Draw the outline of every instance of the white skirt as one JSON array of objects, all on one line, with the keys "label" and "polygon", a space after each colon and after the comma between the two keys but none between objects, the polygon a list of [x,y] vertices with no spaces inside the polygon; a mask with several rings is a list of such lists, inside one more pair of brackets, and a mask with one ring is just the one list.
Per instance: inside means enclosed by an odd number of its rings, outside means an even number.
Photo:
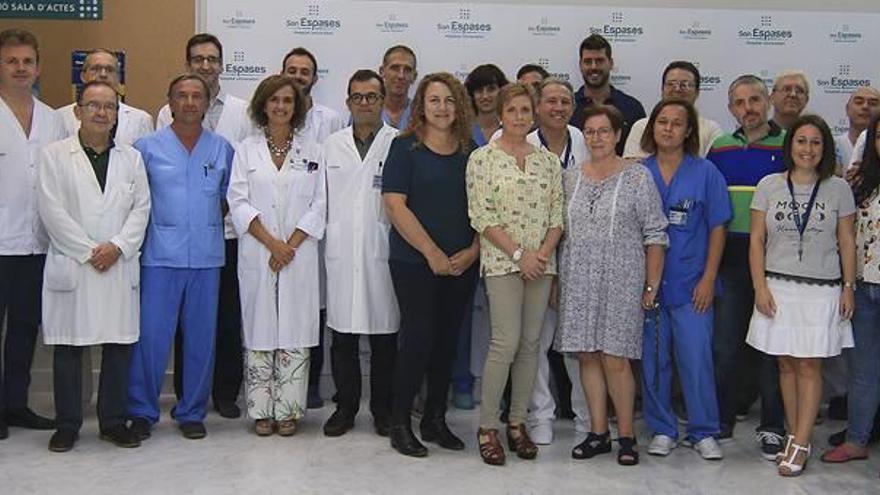
[{"label": "white skirt", "polygon": [[854,346],[851,322],[841,318],[839,312],[841,287],[837,286],[826,286],[812,285],[783,280],[768,278],[767,283],[776,304],[777,310],[774,318],[769,318],[755,309],[752,316],[746,341],[751,346],[767,354],[790,356],[800,358],[816,358],[838,356],[843,348],[850,348]]}]

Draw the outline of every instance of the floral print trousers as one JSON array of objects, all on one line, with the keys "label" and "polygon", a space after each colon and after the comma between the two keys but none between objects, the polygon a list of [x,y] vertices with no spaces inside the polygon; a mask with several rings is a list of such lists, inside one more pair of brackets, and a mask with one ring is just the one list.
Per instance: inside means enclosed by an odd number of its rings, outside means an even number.
[{"label": "floral print trousers", "polygon": [[303,417],[306,408],[309,367],[309,348],[288,350],[282,349],[271,351],[245,350],[245,373],[248,415],[254,419],[297,420]]}]

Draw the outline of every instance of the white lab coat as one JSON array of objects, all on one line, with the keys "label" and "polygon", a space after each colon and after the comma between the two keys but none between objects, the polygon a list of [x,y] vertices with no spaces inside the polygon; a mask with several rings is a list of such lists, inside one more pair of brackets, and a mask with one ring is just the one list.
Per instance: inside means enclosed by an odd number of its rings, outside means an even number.
[{"label": "white lab coat", "polygon": [[62,121],[54,110],[35,98],[30,133],[26,135],[12,111],[0,97],[0,255],[26,255],[47,253],[48,238],[39,218],[36,198],[37,164],[40,151],[44,146],[65,137]]},{"label": "white lab coat", "polygon": [[[117,144],[133,145],[135,141],[148,134],[152,133],[154,129],[152,117],[147,112],[120,102],[117,117],[117,126],[114,141]],[[80,121],[76,117],[74,112],[75,102],[57,110],[63,121],[67,137],[75,136],[80,128]]]},{"label": "white lab coat", "polygon": [[[48,146],[42,151],[39,164],[38,202],[39,214],[51,239],[44,271],[42,315],[44,343],[48,345],[74,345],[81,346],[108,343],[130,344],[137,341],[139,334],[139,253],[149,217],[150,195],[146,173],[140,153],[129,145],[119,145],[111,149],[105,191],[101,191],[92,167],[77,137],[71,137]],[[106,241],[113,243],[123,251],[117,262],[104,273],[99,272],[88,263],[93,248]]]},{"label": "white lab coat", "polygon": [[386,334],[396,332],[399,327],[400,315],[391,280],[388,262],[390,223],[382,204],[381,181],[373,182],[379,177],[391,143],[399,131],[385,123],[379,130],[365,158],[361,160],[354,141],[352,126],[331,135],[324,143],[324,156],[327,167],[327,189],[328,221],[325,242],[325,256],[327,283],[327,326],[339,332],[357,334]]},{"label": "white lab coat", "polygon": [[[219,120],[215,129],[210,129],[207,117],[202,122],[203,126],[223,137],[234,147],[247,137],[259,133],[248,114],[248,102],[242,99],[226,93],[221,93],[216,98],[222,102],[223,106]],[[173,120],[169,105],[167,104],[161,108],[156,121],[156,131],[169,126]],[[236,239],[235,229],[228,215],[224,218],[224,239]]]},{"label": "white lab coat", "polygon": [[[265,137],[254,135],[242,141],[236,150],[227,197],[233,222],[239,236],[238,267],[243,326],[244,348],[252,350],[296,349],[317,346],[319,334],[318,240],[323,237],[326,217],[326,173],[322,151],[319,145],[296,135],[283,166],[293,168],[293,177],[288,187],[286,200],[280,198],[274,180],[278,171],[271,159]],[[286,240],[298,228],[309,235],[299,247],[293,260],[276,275],[269,267],[270,251],[247,231],[251,223],[258,215],[263,226],[276,238]],[[308,162],[316,164],[318,169],[309,172]],[[282,214],[278,210],[286,201],[286,208]]]},{"label": "white lab coat", "polygon": [[321,144],[332,134],[340,130],[345,126],[339,113],[332,109],[313,101],[313,105],[306,114],[305,122],[303,128],[298,132],[305,138]]},{"label": "white lab coat", "polygon": [[[567,128],[571,142],[572,151],[568,155],[569,163],[565,164],[565,168],[579,165],[586,161],[590,156],[583,133],[574,126],[568,125]],[[548,148],[544,147],[538,134],[538,130],[530,132],[527,136],[527,142],[540,149],[549,150]],[[565,158],[565,151],[563,151],[563,156],[560,156],[560,161]],[[500,137],[500,130],[495,133]],[[497,139],[494,134],[492,140]]]}]

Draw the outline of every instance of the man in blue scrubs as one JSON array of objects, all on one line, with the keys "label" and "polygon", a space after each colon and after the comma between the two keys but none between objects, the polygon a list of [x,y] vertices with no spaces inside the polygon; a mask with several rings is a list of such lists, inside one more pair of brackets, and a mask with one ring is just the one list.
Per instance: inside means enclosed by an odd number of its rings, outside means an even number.
[{"label": "man in blue scrubs", "polygon": [[140,340],[134,347],[131,366],[128,408],[132,421],[131,429],[142,439],[146,439],[160,415],[158,400],[176,328],[179,322],[183,337],[183,393],[172,414],[185,438],[202,439],[206,434],[203,422],[207,400],[211,391],[220,271],[225,259],[223,228],[223,217],[227,208],[225,201],[233,153],[231,145],[222,137],[204,128],[201,123],[207,108],[209,93],[207,85],[197,74],[177,76],[169,85],[168,102],[173,118],[173,124],[137,141],[134,146],[142,153],[148,177],[153,204],[141,258],[141,323]]},{"label": "man in blue scrubs", "polygon": [[[719,418],[715,388],[712,354],[713,322],[712,300],[718,286],[717,274],[725,239],[725,224],[732,216],[725,179],[712,163],[698,156],[698,130],[689,127],[686,142],[692,149],[685,151],[677,167],[661,170],[658,146],[653,139],[643,139],[643,143],[650,140],[654,153],[643,162],[651,172],[661,197],[664,211],[669,221],[667,231],[670,241],[666,254],[659,296],[660,308],[646,313],[642,368],[642,389],[645,420],[655,434],[647,451],[654,455],[666,455],[676,445],[678,437],[678,422],[672,407],[671,393],[674,355],[687,410],[687,439],[705,459],[720,459],[722,454],[714,438],[719,432]],[[646,138],[654,135],[655,119],[660,122],[655,109],[645,131]],[[668,104],[685,108],[684,102]]]}]

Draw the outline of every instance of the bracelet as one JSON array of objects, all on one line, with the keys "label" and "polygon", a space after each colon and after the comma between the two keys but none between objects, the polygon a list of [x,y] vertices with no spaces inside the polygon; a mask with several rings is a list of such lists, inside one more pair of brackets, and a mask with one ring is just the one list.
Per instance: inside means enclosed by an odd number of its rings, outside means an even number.
[{"label": "bracelet", "polygon": [[655,288],[651,285],[650,284],[646,284],[644,289],[646,293],[647,292],[650,293],[654,292]]}]

